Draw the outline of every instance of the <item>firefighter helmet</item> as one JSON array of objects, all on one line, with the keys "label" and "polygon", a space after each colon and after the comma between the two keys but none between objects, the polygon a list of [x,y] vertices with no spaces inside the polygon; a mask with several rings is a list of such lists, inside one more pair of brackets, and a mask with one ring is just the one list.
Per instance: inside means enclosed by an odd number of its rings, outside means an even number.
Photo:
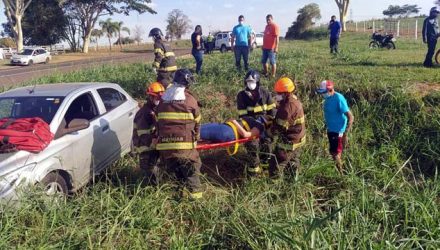
[{"label": "firefighter helmet", "polygon": [[289,93],[294,91],[295,89],[295,85],[293,81],[290,78],[286,77],[282,77],[275,83],[274,88],[275,92],[280,93]]},{"label": "firefighter helmet", "polygon": [[179,69],[175,72],[173,82],[184,86],[188,86],[191,84],[195,83],[195,80],[193,75],[189,69],[183,68],[185,69]]},{"label": "firefighter helmet", "polygon": [[158,38],[162,37],[163,35],[162,31],[158,28],[154,28],[152,29],[151,29],[149,33],[149,37]]},{"label": "firefighter helmet", "polygon": [[152,82],[147,89],[146,93],[147,95],[160,96],[165,92],[165,89],[161,83],[157,82]]},{"label": "firefighter helmet", "polygon": [[244,78],[244,83],[246,87],[248,81],[255,81],[257,84],[258,87],[260,80],[260,73],[259,75],[258,71],[252,69],[248,71]]}]

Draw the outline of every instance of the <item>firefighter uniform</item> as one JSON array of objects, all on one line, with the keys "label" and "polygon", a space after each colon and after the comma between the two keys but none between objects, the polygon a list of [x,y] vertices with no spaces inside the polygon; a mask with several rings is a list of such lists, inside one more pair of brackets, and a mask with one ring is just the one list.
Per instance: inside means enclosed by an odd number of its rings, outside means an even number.
[{"label": "firefighter uniform", "polygon": [[154,43],[154,51],[155,57],[153,65],[157,72],[157,81],[161,83],[166,89],[170,83],[171,85],[172,83],[174,73],[177,69],[177,67],[175,55],[170,46],[162,41],[161,39],[156,39]]},{"label": "firefighter uniform", "polygon": [[[165,163],[167,172],[173,173],[178,181],[189,189],[191,198],[201,198],[202,194],[200,179],[201,160],[198,152],[196,148],[200,133],[200,122],[201,118],[200,109],[197,101],[189,91],[185,88],[184,96],[184,100],[168,100],[164,99],[158,106],[158,142],[156,148],[160,153],[161,158]],[[166,96],[168,91],[172,91],[175,86],[168,88],[164,95]]]},{"label": "firefighter uniform", "polygon": [[149,101],[143,105],[143,106],[136,114],[134,120],[133,142],[134,150],[139,156],[140,168],[146,172],[147,176],[152,182],[156,182],[156,175],[158,170],[157,165],[159,158],[159,153],[152,144],[153,141],[156,137],[156,107]]},{"label": "firefighter uniform", "polygon": [[[237,107],[240,119],[241,118],[248,116],[258,119],[262,115],[270,121],[274,118],[276,111],[276,105],[273,100],[269,91],[263,87],[259,87],[256,91],[250,91],[247,89],[240,91],[237,96]],[[261,137],[260,140],[254,140],[245,144],[247,150],[251,156],[251,167],[247,168],[250,173],[260,173],[264,170],[260,166],[260,159],[262,162],[261,166],[266,167],[268,159],[270,158],[270,137]]]},{"label": "firefighter uniform", "polygon": [[269,172],[271,176],[276,176],[280,170],[289,173],[294,173],[295,169],[299,169],[300,165],[299,157],[300,155],[300,147],[304,145],[306,140],[305,133],[305,118],[303,108],[301,102],[292,94],[288,94],[286,99],[280,102],[272,129],[272,132],[275,136],[275,157],[272,157],[269,162]]}]

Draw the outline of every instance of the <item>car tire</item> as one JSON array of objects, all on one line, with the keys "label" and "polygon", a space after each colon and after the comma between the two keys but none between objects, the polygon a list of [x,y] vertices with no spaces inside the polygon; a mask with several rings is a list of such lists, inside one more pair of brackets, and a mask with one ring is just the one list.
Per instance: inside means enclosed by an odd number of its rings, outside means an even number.
[{"label": "car tire", "polygon": [[33,60],[29,60],[28,65],[28,66],[32,66],[33,64]]},{"label": "car tire", "polygon": [[47,64],[49,63],[50,59],[51,58],[47,57],[44,63]]},{"label": "car tire", "polygon": [[227,50],[226,45],[223,44],[220,49],[220,51],[221,53],[225,53]]},{"label": "car tire", "polygon": [[43,189],[44,193],[48,196],[64,196],[68,194],[68,186],[66,180],[59,174],[55,172],[51,172],[44,177],[40,183],[40,184]]}]

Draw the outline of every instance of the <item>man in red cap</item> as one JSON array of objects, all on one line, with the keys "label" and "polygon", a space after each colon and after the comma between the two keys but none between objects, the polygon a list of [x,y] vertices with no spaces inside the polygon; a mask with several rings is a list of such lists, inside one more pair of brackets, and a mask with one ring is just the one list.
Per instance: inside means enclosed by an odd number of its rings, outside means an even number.
[{"label": "man in red cap", "polygon": [[327,80],[321,82],[317,91],[325,100],[323,106],[326,128],[327,126],[327,133],[329,141],[329,150],[335,162],[339,172],[342,174],[342,170],[343,166],[341,157],[344,146],[347,140],[347,134],[351,129],[354,119],[354,117],[349,109],[347,102],[344,96],[334,90],[334,82]]}]

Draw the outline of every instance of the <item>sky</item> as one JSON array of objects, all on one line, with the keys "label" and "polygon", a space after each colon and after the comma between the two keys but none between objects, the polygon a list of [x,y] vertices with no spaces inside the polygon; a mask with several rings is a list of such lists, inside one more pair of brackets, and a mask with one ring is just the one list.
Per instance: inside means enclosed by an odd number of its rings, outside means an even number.
[{"label": "sky", "polygon": [[[203,33],[207,34],[210,30],[214,31],[219,30],[225,31],[232,30],[233,26],[237,24],[238,15],[244,15],[247,23],[257,32],[263,31],[266,24],[265,17],[268,14],[272,14],[274,18],[274,22],[279,25],[282,37],[285,34],[288,28],[296,18],[298,9],[307,4],[313,3],[317,3],[320,7],[322,18],[317,22],[322,23],[327,23],[332,14],[338,16],[338,9],[334,0],[317,0],[313,1],[297,0],[290,1],[286,0],[214,0],[152,0],[151,7],[158,13],[154,15],[148,13],[140,14],[133,12],[128,16],[122,15],[115,15],[110,18],[116,21],[123,21],[128,28],[132,29],[137,25],[142,27],[146,34],[143,39],[146,40],[148,31],[152,28],[158,27],[165,31],[167,14],[174,9],[180,9],[188,16],[191,21],[192,27],[198,24],[202,25]],[[382,11],[391,5],[417,4],[421,9],[421,14],[428,14],[430,8],[434,6],[434,0],[351,0],[348,15],[348,20],[360,21],[375,18],[383,18]],[[6,17],[0,14],[0,23],[6,22]]]}]

